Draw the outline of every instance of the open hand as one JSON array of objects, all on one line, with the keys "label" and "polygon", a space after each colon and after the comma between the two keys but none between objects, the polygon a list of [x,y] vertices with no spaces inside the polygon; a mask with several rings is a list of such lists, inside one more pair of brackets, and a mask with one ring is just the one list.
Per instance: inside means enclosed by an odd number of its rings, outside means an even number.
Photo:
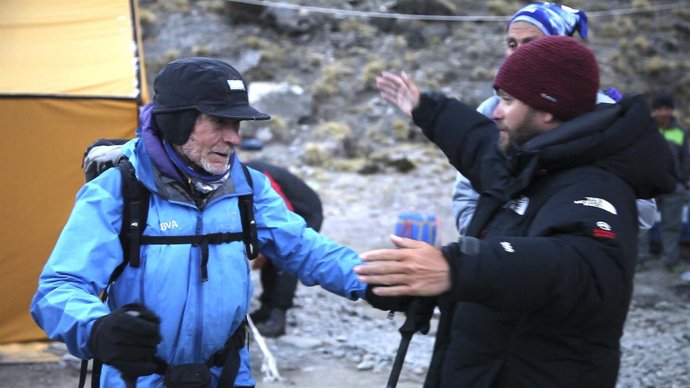
[{"label": "open hand", "polygon": [[440,250],[426,243],[396,236],[390,236],[391,240],[398,249],[384,249],[369,251],[361,254],[361,258],[365,263],[353,269],[362,283],[386,286],[373,288],[374,294],[381,296],[400,296],[404,295],[417,296],[433,296],[441,294],[449,290],[451,286],[449,265]]},{"label": "open hand", "polygon": [[419,104],[420,96],[420,92],[418,87],[414,81],[410,79],[405,72],[401,72],[400,75],[384,71],[381,75],[376,78],[376,85],[380,92],[381,97],[398,107],[403,113],[410,117],[413,109]]}]

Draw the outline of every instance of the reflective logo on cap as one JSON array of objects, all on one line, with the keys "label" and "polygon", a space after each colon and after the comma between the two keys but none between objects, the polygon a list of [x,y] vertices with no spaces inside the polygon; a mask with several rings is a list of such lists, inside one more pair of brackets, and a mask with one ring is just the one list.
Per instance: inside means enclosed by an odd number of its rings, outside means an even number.
[{"label": "reflective logo on cap", "polygon": [[227,80],[227,82],[230,88],[230,90],[245,90],[245,87],[243,81],[239,80]]}]

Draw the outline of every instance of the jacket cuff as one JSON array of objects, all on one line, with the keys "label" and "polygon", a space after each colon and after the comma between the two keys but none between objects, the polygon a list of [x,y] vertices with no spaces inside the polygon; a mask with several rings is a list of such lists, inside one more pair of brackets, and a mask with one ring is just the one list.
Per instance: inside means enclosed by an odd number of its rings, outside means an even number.
[{"label": "jacket cuff", "polygon": [[450,290],[444,294],[452,300],[459,300],[459,282],[462,259],[462,254],[459,243],[456,242],[443,246],[441,250],[444,257],[448,263],[450,268],[450,272],[451,286]]},{"label": "jacket cuff", "polygon": [[97,350],[98,331],[100,327],[103,322],[102,316],[92,322],[88,337],[86,344],[86,349],[89,354],[95,359],[95,350]]},{"label": "jacket cuff", "polygon": [[437,112],[443,104],[447,97],[441,93],[435,92],[421,93],[419,104],[411,111],[413,121],[417,126],[421,128],[426,137],[433,141],[433,134],[432,130],[433,126],[433,122]]}]

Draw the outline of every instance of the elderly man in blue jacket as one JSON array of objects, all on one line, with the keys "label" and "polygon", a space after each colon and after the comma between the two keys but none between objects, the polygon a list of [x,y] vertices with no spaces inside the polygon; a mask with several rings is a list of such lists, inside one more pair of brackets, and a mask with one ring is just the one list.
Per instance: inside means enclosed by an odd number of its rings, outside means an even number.
[{"label": "elderly man in blue jacket", "polygon": [[[167,386],[254,387],[244,335],[245,319],[253,291],[247,247],[242,240],[215,242],[214,238],[243,232],[238,200],[241,196],[252,195],[258,250],[279,268],[296,274],[304,285],[317,285],[350,299],[362,298],[366,287],[357,280],[352,268],[361,262],[356,252],[331,241],[306,226],[304,219],[287,209],[284,201],[271,187],[266,176],[250,169],[251,184],[234,152],[240,142],[239,129],[241,120],[266,120],[270,117],[248,105],[247,85],[238,71],[221,60],[195,57],[173,61],[160,72],[154,82],[155,95],[152,104],[145,106],[140,117],[139,137],[123,145],[122,152],[133,166],[136,177],[151,193],[144,235],[183,242],[141,245],[139,267],[127,266],[111,286],[108,278],[123,261],[123,249],[119,237],[123,214],[122,177],[117,168],[108,169],[83,187],[77,195],[76,204],[40,276],[38,288],[31,305],[31,314],[51,339],[65,342],[71,354],[83,359],[97,358],[104,363],[100,384],[108,388],[125,386],[154,387]],[[182,241],[184,236],[199,236],[204,242],[197,244]],[[108,288],[107,305],[98,296]]]}]

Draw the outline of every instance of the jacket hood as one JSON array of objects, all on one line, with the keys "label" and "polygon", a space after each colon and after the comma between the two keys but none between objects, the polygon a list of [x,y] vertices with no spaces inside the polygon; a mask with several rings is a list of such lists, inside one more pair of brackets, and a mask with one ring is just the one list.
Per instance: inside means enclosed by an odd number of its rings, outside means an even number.
[{"label": "jacket hood", "polygon": [[510,165],[520,171],[522,166],[534,165],[534,157],[538,158],[538,168],[550,172],[585,165],[594,165],[610,172],[619,177],[632,187],[638,198],[652,198],[674,190],[676,179],[674,175],[672,158],[664,137],[657,131],[649,109],[642,96],[625,97],[616,105],[602,104],[598,110],[578,117],[531,139],[517,148],[511,158]]}]

